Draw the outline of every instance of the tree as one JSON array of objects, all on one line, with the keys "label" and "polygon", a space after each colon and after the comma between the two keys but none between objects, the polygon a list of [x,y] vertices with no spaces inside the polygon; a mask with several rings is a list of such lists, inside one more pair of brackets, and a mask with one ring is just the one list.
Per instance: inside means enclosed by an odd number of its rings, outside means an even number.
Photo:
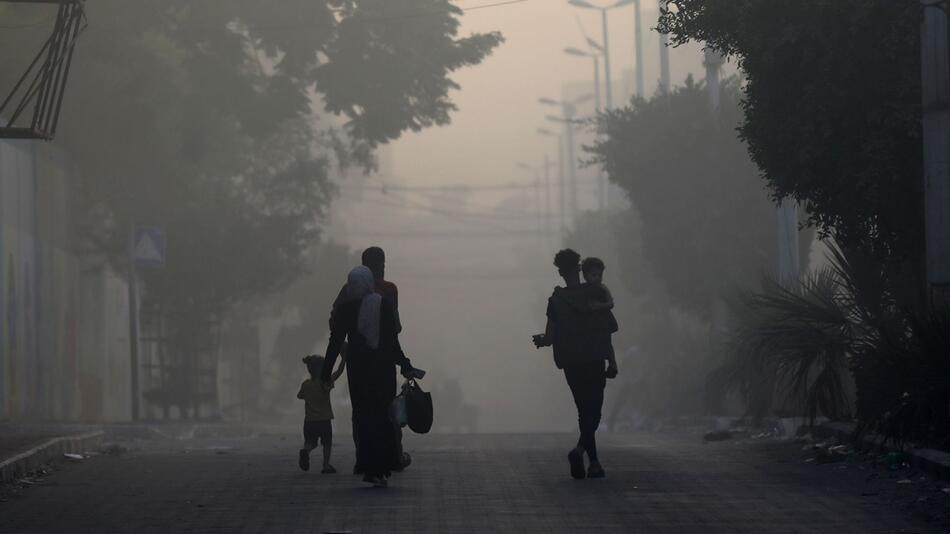
[{"label": "tree", "polygon": [[[447,92],[456,86],[449,77],[454,70],[479,63],[502,39],[497,33],[458,37],[460,10],[445,0],[286,0],[276,4],[254,0],[213,2],[126,0],[104,0],[87,5],[89,24],[78,44],[57,139],[70,157],[78,232],[87,253],[101,254],[123,273],[129,231],[135,224],[157,224],[166,227],[169,245],[166,267],[146,273],[145,310],[165,322],[165,335],[177,360],[189,363],[213,335],[215,325],[233,305],[284,288],[304,272],[334,190],[330,177],[333,164],[372,167],[372,148],[407,131],[448,122],[453,107]],[[0,87],[11,87],[32,43],[22,33],[0,36]],[[3,21],[35,23],[37,13],[24,6],[6,7]]]},{"label": "tree", "polygon": [[883,0],[816,0],[805,2],[776,2],[768,0],[677,0],[659,24],[660,31],[669,32],[677,45],[696,39],[737,59],[746,79],[740,133],[775,199],[789,195],[802,202],[812,223],[825,235],[833,236],[846,250],[859,248],[888,268],[886,284],[900,294],[903,305],[917,307],[922,260],[922,173],[919,38],[920,9],[919,2]]},{"label": "tree", "polygon": [[775,211],[742,142],[736,136],[734,126],[742,119],[739,104],[739,81],[733,77],[723,83],[719,114],[709,113],[705,87],[689,77],[683,86],[648,100],[636,97],[628,107],[608,111],[598,122],[601,139],[588,149],[612,180],[626,190],[642,221],[643,256],[676,305],[709,320],[715,302],[736,288],[754,285],[764,273],[774,272],[777,264],[777,229]]},{"label": "tree", "polygon": [[[660,20],[659,30],[671,33],[675,44],[698,40],[737,59],[747,78],[740,131],[774,198],[792,195],[808,209],[810,223],[837,242],[834,305],[847,313],[852,338],[845,352],[856,387],[856,415],[861,427],[895,439],[945,440],[949,407],[945,386],[950,374],[946,363],[948,322],[946,316],[926,314],[923,278],[923,246],[920,29],[921,3],[913,1],[871,0],[814,0],[806,2],[777,2],[766,0],[676,0],[670,13]],[[798,307],[800,324],[814,324],[819,313]],[[799,341],[798,335],[770,341],[771,345]],[[779,315],[785,328],[791,315]],[[791,308],[776,300],[781,313]],[[769,299],[768,290],[755,299]]]}]

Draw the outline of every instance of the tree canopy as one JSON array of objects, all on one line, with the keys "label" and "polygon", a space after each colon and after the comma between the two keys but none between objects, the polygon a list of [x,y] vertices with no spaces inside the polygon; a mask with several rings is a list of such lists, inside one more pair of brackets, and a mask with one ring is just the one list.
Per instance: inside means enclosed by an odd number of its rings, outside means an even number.
[{"label": "tree canopy", "polygon": [[668,93],[659,93],[650,100],[635,98],[628,107],[608,111],[598,122],[602,140],[587,148],[612,180],[625,189],[640,217],[644,259],[678,306],[708,318],[714,301],[735,288],[756,284],[763,274],[776,272],[778,240],[775,210],[743,143],[736,136],[735,127],[741,119],[739,81],[734,77],[723,82],[719,113],[710,113],[705,85],[689,79]]},{"label": "tree canopy", "polygon": [[[190,279],[187,299],[219,308],[234,300],[289,283],[302,269],[306,245],[314,239],[333,189],[328,177],[333,163],[358,163],[370,168],[373,146],[397,138],[401,132],[448,122],[453,106],[448,92],[457,86],[448,76],[457,69],[479,63],[502,39],[497,33],[458,37],[460,10],[445,0],[287,0],[276,4],[255,0],[218,2],[105,0],[87,5],[89,24],[77,47],[63,113],[59,142],[70,157],[82,235],[98,250],[121,262],[130,228],[134,224],[165,224],[169,235],[169,263],[162,275],[149,277],[154,291],[169,295],[172,287],[159,287],[163,278],[179,285]],[[22,46],[0,46],[0,87],[11,87],[30,49],[27,36],[43,39],[42,29],[8,36]],[[5,7],[4,20],[29,22],[37,18],[33,6]]]},{"label": "tree canopy", "polygon": [[916,269],[910,266],[922,251],[921,193],[922,189],[921,116],[919,39],[920,7],[919,2],[884,0],[813,0],[806,2],[759,0],[676,0],[658,28],[671,34],[674,45],[698,40],[737,59],[745,77],[740,133],[775,199],[790,195],[802,202],[810,222],[848,248],[861,247],[900,274],[893,279],[913,279]]},{"label": "tree canopy", "polygon": [[[405,132],[447,122],[454,107],[449,94],[457,86],[449,76],[458,69],[480,63],[502,40],[498,32],[459,37],[461,10],[446,0],[237,0],[215,1],[165,0],[103,0],[87,3],[88,24],[76,47],[57,140],[67,154],[78,237],[86,253],[100,254],[124,273],[130,230],[136,225],[163,225],[169,238],[166,267],[145,272],[145,308],[162,317],[180,358],[187,360],[209,337],[209,327],[236,304],[284,288],[305,273],[319,271],[320,265],[309,265],[320,238],[320,226],[335,189],[330,177],[335,165],[373,167],[373,149]],[[45,37],[42,14],[35,5],[1,5],[4,22],[21,29],[0,34],[0,88],[10,89]]]}]

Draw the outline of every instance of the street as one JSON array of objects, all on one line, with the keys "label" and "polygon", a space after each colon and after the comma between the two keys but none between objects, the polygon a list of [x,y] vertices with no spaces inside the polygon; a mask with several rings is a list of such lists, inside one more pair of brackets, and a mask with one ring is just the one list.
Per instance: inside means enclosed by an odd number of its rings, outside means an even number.
[{"label": "street", "polygon": [[[16,495],[6,495],[0,506],[0,531],[7,533],[58,532],[333,532],[375,533],[474,532],[943,532],[946,527],[898,504],[904,485],[912,502],[928,485],[933,499],[950,501],[950,496],[915,476],[913,484],[895,484],[904,474],[873,473],[874,467],[857,463],[821,466],[801,461],[799,444],[789,441],[701,443],[700,439],[646,434],[601,436],[601,456],[609,476],[604,480],[571,480],[564,456],[574,437],[567,435],[407,435],[406,448],[413,452],[414,464],[391,480],[389,489],[370,489],[352,475],[352,444],[346,435],[337,435],[333,462],[341,474],[320,476],[319,469],[304,473],[296,467],[297,436],[272,434],[239,439],[200,439],[139,442],[121,455],[100,454],[77,463],[68,463]],[[876,487],[867,486],[870,478],[880,478]]]}]

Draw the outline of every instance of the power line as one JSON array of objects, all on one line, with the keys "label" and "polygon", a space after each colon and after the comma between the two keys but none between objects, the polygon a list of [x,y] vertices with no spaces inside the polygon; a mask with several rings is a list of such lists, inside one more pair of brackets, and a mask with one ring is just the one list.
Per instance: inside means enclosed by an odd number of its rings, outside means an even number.
[{"label": "power line", "polygon": [[[457,203],[459,199],[446,196],[446,192],[403,191],[401,192],[395,192],[390,194],[398,195],[402,198],[406,198],[405,195],[412,195],[417,198],[422,197],[434,202],[448,203],[446,202]],[[514,211],[506,209],[502,209],[496,205],[491,205],[475,202],[466,197],[463,202],[465,206],[494,214],[516,215],[523,216],[524,211]],[[383,192],[376,188],[367,190],[367,191],[388,196],[389,192]]]},{"label": "power line", "polygon": [[495,212],[490,211],[480,212],[464,211],[447,208],[440,208],[433,206],[412,203],[407,199],[387,201],[387,199],[365,198],[355,202],[364,202],[378,205],[415,210],[451,217],[462,217],[480,219],[486,222],[500,222],[524,220],[529,221],[535,221],[540,217],[547,217],[556,218],[560,216],[556,214],[547,214],[535,212],[515,212],[511,211]]},{"label": "power line", "polygon": [[445,209],[441,209],[436,207],[423,205],[413,205],[396,201],[388,201],[380,199],[363,199],[363,202],[397,208],[403,208],[419,210],[433,214],[449,217],[457,217],[470,219],[473,222],[484,225],[495,230],[504,231],[505,227],[494,224],[496,221],[484,214],[470,213]]},{"label": "power line", "polygon": [[353,237],[392,238],[447,238],[454,239],[485,238],[528,237],[533,238],[543,237],[547,235],[544,231],[516,231],[494,232],[467,232],[451,231],[403,232],[369,231],[361,229],[356,231],[348,231],[347,235]]},{"label": "power line", "polygon": [[[378,202],[385,200],[402,201],[407,207],[413,204],[423,211],[432,211],[431,206],[437,203],[453,207],[464,206],[478,211],[478,213],[468,212],[480,217],[485,216],[494,216],[499,215],[521,217],[525,216],[525,212],[503,209],[498,206],[474,202],[467,198],[463,200],[446,196],[446,192],[438,191],[391,191],[373,187],[364,189],[360,192],[371,193],[382,197],[363,198],[362,200],[374,200]],[[422,205],[415,203],[413,199],[424,199],[433,204]]]},{"label": "power line", "polygon": [[530,0],[507,0],[509,1],[495,2],[497,3],[478,5],[465,8],[461,7],[457,8],[463,11],[472,11],[484,9],[504,6],[522,3],[529,1]]},{"label": "power line", "polygon": [[[391,191],[397,192],[436,191],[454,191],[463,192],[486,191],[525,190],[531,190],[544,185],[542,181],[535,183],[520,183],[469,185],[460,184],[442,185],[420,186],[404,186],[383,184],[379,187],[384,193]],[[589,186],[597,186],[596,180],[585,179],[583,180],[577,180],[578,185]],[[551,185],[558,186],[558,181],[552,181]],[[562,181],[563,184],[570,185],[570,181]],[[346,189],[345,184],[340,189]]]}]

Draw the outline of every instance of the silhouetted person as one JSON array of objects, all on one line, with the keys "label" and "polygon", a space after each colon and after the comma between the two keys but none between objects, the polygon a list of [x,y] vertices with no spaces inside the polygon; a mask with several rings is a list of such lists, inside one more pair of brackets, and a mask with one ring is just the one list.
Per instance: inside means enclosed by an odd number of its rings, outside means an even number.
[{"label": "silhouetted person", "polygon": [[332,420],[334,416],[330,399],[330,392],[333,388],[335,381],[343,374],[346,363],[346,350],[345,345],[341,350],[341,358],[342,362],[339,369],[331,374],[329,382],[325,382],[320,378],[325,360],[321,355],[310,355],[302,359],[311,377],[302,383],[296,398],[305,400],[304,446],[299,452],[299,465],[302,470],[308,471],[310,467],[310,452],[321,442],[323,449],[323,461],[322,474],[333,474],[337,472],[330,462],[332,447]]},{"label": "silhouetted person", "polygon": [[[361,264],[369,268],[374,275],[375,281],[374,288],[376,293],[380,294],[384,299],[389,301],[396,313],[397,326],[399,331],[397,333],[401,332],[401,326],[398,316],[398,290],[397,285],[389,281],[385,280],[385,252],[381,247],[373,246],[363,250],[361,257]],[[348,299],[346,284],[341,289],[333,304],[330,317],[331,329],[337,307]]]},{"label": "silhouetted person", "polygon": [[349,273],[347,284],[348,299],[337,307],[333,322],[321,378],[327,380],[344,341],[349,340],[347,366],[354,416],[359,437],[357,444],[357,456],[365,475],[363,480],[377,487],[386,487],[397,448],[395,429],[389,415],[391,403],[395,395],[396,381],[395,365],[399,365],[404,376],[410,376],[413,370],[399,343],[396,316],[392,303],[375,292],[375,278],[367,266],[357,266]]},{"label": "silhouetted person", "polygon": [[[398,312],[398,287],[393,283],[385,280],[385,254],[383,249],[377,246],[373,246],[364,250],[361,257],[361,263],[372,271],[375,279],[374,289],[382,298],[390,303],[395,315],[396,330],[399,334],[402,328],[400,322]],[[397,450],[393,461],[395,470],[401,470],[411,464],[411,459],[408,454],[403,453],[401,442],[402,432],[398,425],[395,425],[397,437]],[[353,471],[354,474],[362,474],[363,471],[359,455],[359,437],[356,410],[353,410],[351,416],[353,440],[357,455]],[[330,318],[330,328],[332,329],[338,307],[349,299],[347,287],[345,284],[341,289],[332,306]],[[351,376],[348,370],[347,377],[352,406],[354,402]]]},{"label": "silhouetted person", "polygon": [[[606,266],[600,258],[588,257],[581,262],[581,269],[585,284],[591,286],[591,290],[594,294],[594,299],[589,302],[590,310],[596,312],[602,311],[606,312],[607,326],[610,335],[618,331],[618,324],[612,310],[614,306],[614,301],[611,293],[603,281],[603,276]],[[606,372],[608,379],[616,378],[618,372],[618,368],[612,341],[609,345],[608,363]]]},{"label": "silhouetted person", "polygon": [[602,292],[593,286],[580,284],[580,254],[570,249],[563,249],[555,255],[554,263],[565,282],[566,287],[556,287],[548,302],[546,333],[534,336],[535,347],[553,346],[555,365],[563,370],[577,407],[580,436],[576,447],[569,452],[568,457],[572,477],[580,479],[585,477],[583,453],[587,453],[589,464],[586,474],[587,478],[601,478],[606,475],[597,455],[595,433],[600,423],[606,380],[605,363],[608,359],[610,351],[609,326],[603,312],[591,310],[589,302],[602,298]]}]

